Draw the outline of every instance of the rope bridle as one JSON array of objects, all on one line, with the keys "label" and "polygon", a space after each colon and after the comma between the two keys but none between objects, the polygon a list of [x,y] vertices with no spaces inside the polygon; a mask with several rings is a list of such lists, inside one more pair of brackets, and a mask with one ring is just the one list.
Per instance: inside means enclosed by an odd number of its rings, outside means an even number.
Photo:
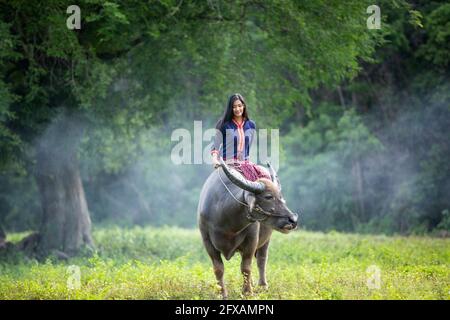
[{"label": "rope bridle", "polygon": [[219,178],[226,189],[235,200],[239,203],[247,207],[247,216],[246,214],[247,219],[251,221],[252,222],[256,222],[256,221],[260,222],[264,221],[270,217],[284,217],[284,215],[269,212],[263,209],[257,204],[256,203],[252,211],[256,211],[263,216],[258,218],[259,217],[252,216],[252,212],[248,209],[250,208],[248,204],[241,201],[237,199],[231,191],[226,185],[222,179],[218,169],[216,169],[218,174]]}]

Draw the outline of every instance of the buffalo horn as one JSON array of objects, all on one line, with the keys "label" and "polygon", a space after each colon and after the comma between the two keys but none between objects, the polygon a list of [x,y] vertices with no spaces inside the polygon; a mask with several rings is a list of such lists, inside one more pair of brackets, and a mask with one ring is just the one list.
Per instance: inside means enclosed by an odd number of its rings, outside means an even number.
[{"label": "buffalo horn", "polygon": [[265,190],[265,184],[258,182],[249,181],[236,170],[230,167],[224,162],[222,158],[219,159],[222,168],[229,179],[237,186],[243,189],[251,192],[256,194],[261,193]]}]

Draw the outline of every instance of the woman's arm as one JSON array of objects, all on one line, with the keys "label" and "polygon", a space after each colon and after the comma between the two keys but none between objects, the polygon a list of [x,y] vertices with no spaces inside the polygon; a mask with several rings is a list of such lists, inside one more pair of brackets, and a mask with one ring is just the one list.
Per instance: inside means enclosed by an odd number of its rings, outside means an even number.
[{"label": "woman's arm", "polygon": [[223,143],[223,134],[221,130],[216,129],[216,132],[213,145],[211,150],[212,160],[214,168],[216,168],[221,165],[220,164],[218,158],[219,160],[219,155],[222,143]]}]

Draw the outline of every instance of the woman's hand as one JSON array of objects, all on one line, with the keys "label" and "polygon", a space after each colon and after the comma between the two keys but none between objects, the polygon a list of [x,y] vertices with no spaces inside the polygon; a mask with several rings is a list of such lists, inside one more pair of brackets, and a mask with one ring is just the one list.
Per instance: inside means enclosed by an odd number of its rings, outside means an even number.
[{"label": "woman's hand", "polygon": [[214,169],[218,169],[216,168],[220,167],[220,162],[219,162],[217,153],[214,153],[212,159]]}]

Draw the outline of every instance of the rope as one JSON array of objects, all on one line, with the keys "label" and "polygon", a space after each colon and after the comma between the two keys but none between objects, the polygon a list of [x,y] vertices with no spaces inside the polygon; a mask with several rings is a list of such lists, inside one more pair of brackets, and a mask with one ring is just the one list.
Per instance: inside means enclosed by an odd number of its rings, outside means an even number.
[{"label": "rope", "polygon": [[[261,218],[257,218],[251,215],[250,209],[249,211],[248,209],[247,217],[249,220],[254,221],[263,221],[267,219],[268,217],[272,216],[283,217],[283,215],[268,212],[262,209],[259,205],[255,205],[256,206],[252,209],[259,212],[264,216]],[[219,178],[224,186],[233,198],[239,203],[249,208],[248,204],[245,203],[237,199],[232,192],[231,192],[222,179],[218,169],[216,169],[218,174]]]},{"label": "rope", "polygon": [[245,203],[237,199],[232,192],[231,192],[222,179],[218,169],[217,170],[217,171],[219,178],[224,186],[233,198],[238,202],[243,205],[248,207],[249,208],[248,204]]}]

